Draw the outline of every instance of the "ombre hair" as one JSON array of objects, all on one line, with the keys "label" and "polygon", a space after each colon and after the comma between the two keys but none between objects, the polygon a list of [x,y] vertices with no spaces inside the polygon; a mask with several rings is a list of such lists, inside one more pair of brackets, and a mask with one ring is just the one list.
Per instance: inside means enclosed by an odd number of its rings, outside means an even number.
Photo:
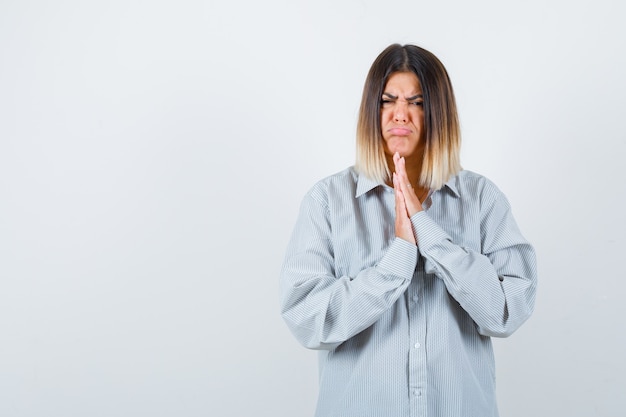
[{"label": "ombre hair", "polygon": [[384,89],[391,75],[400,72],[413,72],[419,80],[423,95],[425,140],[421,174],[419,181],[421,186],[434,190],[441,188],[449,179],[461,170],[460,159],[460,129],[453,89],[446,69],[436,56],[419,46],[393,44],[386,48],[376,59],[370,69],[365,82],[359,113],[357,129],[356,170],[376,181],[389,182],[391,178],[391,173],[386,161],[381,123],[381,102]]}]

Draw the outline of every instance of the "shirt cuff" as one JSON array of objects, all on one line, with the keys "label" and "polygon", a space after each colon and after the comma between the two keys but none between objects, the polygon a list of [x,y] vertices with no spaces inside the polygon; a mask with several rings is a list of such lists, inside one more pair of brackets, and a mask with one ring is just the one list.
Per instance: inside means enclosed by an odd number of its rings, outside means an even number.
[{"label": "shirt cuff", "polygon": [[395,276],[401,277],[408,280],[411,280],[417,264],[417,247],[412,243],[398,237],[396,237],[377,266],[377,267],[389,272]]},{"label": "shirt cuff", "polygon": [[439,243],[445,241],[452,241],[451,237],[422,210],[416,213],[411,217],[411,221],[414,233],[417,239],[420,250],[421,251],[427,250],[435,246]]}]

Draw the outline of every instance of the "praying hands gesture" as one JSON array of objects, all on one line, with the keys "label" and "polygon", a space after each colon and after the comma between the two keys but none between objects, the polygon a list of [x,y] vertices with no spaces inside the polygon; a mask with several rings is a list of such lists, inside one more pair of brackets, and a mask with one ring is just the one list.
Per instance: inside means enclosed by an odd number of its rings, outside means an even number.
[{"label": "praying hands gesture", "polygon": [[414,244],[417,244],[416,236],[414,234],[411,222],[410,217],[416,213],[423,210],[420,200],[416,194],[414,189],[411,185],[406,171],[405,158],[400,156],[397,151],[393,157],[395,168],[393,175],[393,183],[395,192],[396,208],[395,230],[396,236]]}]

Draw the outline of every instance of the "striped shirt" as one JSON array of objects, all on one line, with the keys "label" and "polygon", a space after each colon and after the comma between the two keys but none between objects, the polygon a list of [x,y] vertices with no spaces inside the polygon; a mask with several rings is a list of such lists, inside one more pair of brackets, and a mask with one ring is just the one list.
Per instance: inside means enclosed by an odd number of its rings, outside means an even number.
[{"label": "striped shirt", "polygon": [[495,368],[491,337],[507,337],[530,316],[534,306],[536,283],[535,251],[520,233],[504,195],[486,177],[464,170],[426,198],[423,211],[414,214],[411,219],[418,246],[395,236],[394,190],[390,187],[373,181],[349,168],[317,183],[305,196],[287,251],[280,279],[281,312],[290,330],[305,347],[319,350],[319,395],[316,413],[317,417],[489,417],[498,415],[495,394]]}]

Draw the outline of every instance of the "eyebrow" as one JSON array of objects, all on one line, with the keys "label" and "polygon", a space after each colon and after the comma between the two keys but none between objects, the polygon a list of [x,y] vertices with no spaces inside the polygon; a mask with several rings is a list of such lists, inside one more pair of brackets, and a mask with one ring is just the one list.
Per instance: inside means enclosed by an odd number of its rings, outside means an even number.
[{"label": "eyebrow", "polygon": [[[422,94],[419,94],[406,98],[406,101],[411,101],[419,98],[423,98],[423,96]],[[395,100],[399,98],[398,97],[386,92],[384,92],[383,95]]]}]

